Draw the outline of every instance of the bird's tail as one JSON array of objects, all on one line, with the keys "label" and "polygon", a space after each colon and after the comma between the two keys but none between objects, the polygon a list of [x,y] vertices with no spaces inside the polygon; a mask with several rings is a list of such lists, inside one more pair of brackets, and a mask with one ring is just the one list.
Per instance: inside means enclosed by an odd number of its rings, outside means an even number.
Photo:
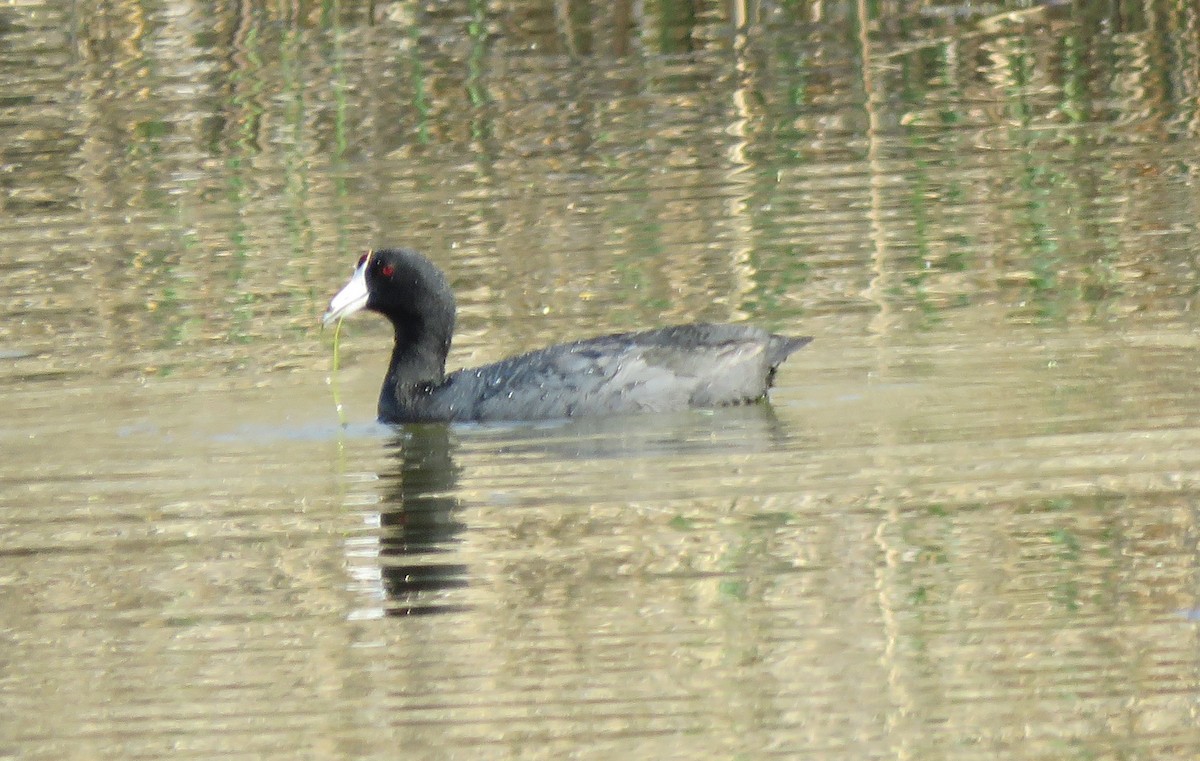
[{"label": "bird's tail", "polygon": [[812,341],[813,336],[795,337],[776,335],[771,335],[768,343],[766,355],[769,366],[774,369],[792,354]]}]

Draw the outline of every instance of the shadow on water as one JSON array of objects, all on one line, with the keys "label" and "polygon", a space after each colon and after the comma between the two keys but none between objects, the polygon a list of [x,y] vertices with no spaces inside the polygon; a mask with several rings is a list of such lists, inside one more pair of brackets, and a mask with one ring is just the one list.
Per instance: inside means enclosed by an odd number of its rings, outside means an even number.
[{"label": "shadow on water", "polygon": [[546,464],[569,467],[578,473],[598,468],[605,477],[620,476],[634,461],[643,464],[664,457],[670,459],[756,453],[783,446],[789,438],[788,426],[767,403],[740,407],[671,415],[631,416],[498,425],[415,425],[398,427],[386,445],[394,459],[394,467],[381,475],[382,494],[380,519],[379,568],[388,615],[401,616],[462,612],[471,608],[451,593],[469,586],[470,570],[466,563],[449,561],[456,553],[469,526],[459,518],[464,505],[457,492],[463,468],[485,463],[491,466],[515,464],[527,482],[516,498],[503,504],[504,509],[518,510],[532,493],[539,490]]},{"label": "shadow on water", "polygon": [[465,439],[481,444],[489,444],[492,452],[503,456],[534,455],[548,458],[573,459],[643,458],[658,455],[682,456],[727,450],[751,452],[782,445],[793,433],[785,422],[781,421],[772,405],[764,403],[715,409],[636,416],[597,417],[495,426],[465,426],[460,429]]}]

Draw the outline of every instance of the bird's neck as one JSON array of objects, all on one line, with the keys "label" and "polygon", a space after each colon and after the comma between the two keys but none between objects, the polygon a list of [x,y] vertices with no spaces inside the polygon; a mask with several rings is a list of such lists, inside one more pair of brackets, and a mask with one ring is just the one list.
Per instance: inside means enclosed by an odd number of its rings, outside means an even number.
[{"label": "bird's neck", "polygon": [[407,409],[442,383],[445,376],[445,362],[449,347],[449,337],[439,338],[416,326],[396,324],[394,344],[389,366],[381,392],[379,407],[382,416],[386,410]]}]

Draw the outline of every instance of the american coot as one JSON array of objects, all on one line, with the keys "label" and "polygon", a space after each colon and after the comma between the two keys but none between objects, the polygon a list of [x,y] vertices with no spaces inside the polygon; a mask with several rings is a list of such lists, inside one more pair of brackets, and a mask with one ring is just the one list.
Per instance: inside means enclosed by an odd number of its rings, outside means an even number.
[{"label": "american coot", "polygon": [[333,298],[323,320],[325,325],[366,308],[384,314],[395,326],[395,343],[377,408],[380,420],[391,423],[452,421],[529,420],[707,408],[755,401],[764,397],[780,362],[813,339],[773,335],[749,325],[695,324],[605,336],[552,346],[481,367],[444,373],[455,319],[455,300],[444,276],[427,258],[409,249],[381,249],[362,256],[348,284]]}]

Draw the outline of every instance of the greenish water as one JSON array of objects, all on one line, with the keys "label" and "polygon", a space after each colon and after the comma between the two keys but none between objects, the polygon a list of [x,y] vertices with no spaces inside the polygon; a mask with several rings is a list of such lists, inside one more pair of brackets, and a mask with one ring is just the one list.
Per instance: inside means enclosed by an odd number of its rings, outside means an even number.
[{"label": "greenish water", "polygon": [[[1200,433],[1198,278],[1200,14],[1188,4],[668,3],[653,5],[430,3],[28,3],[0,8],[0,556],[0,756],[18,758],[818,758],[1190,759],[1197,755]],[[386,428],[371,422],[391,331],[369,315],[343,326],[340,372],[331,378],[332,336],[317,320],[363,249],[388,243],[419,247],[447,271],[460,301],[452,368],[605,331],[698,320],[749,322],[817,339],[781,369],[771,406],[683,415],[534,425]]]}]

